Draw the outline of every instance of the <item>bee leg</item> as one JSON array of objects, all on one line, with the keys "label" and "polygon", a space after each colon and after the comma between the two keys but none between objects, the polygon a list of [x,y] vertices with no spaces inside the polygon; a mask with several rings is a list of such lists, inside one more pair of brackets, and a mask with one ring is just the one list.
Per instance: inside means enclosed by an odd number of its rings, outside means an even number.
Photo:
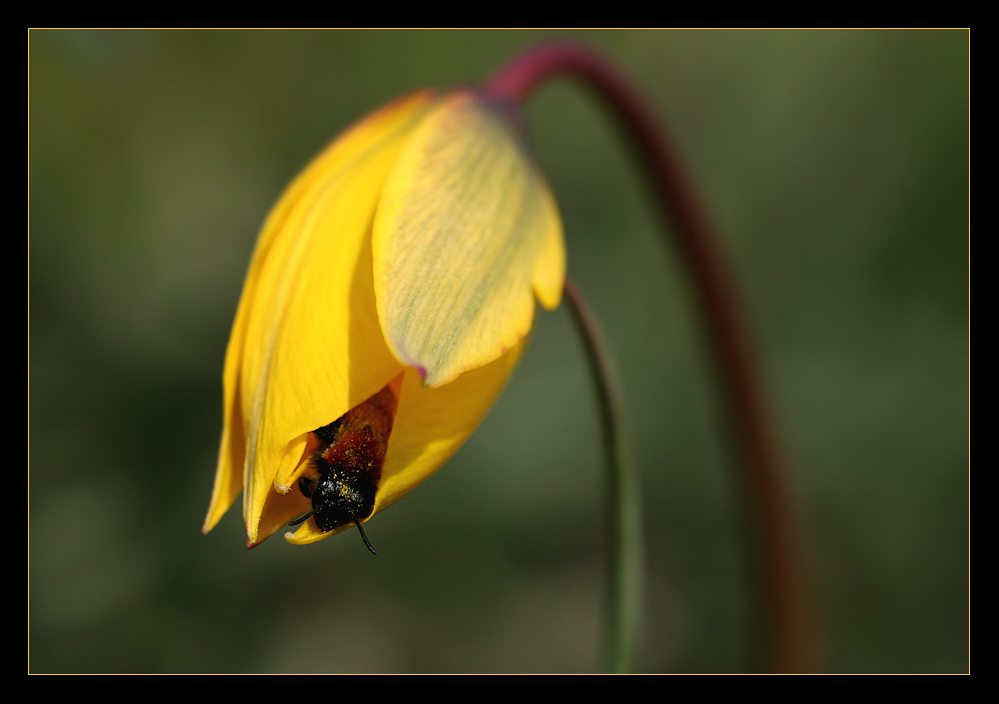
[{"label": "bee leg", "polygon": [[308,512],[301,516],[291,521],[287,524],[289,527],[293,527],[305,522],[313,513],[313,510],[309,510]]},{"label": "bee leg", "polygon": [[358,529],[363,540],[365,544],[369,550],[373,555],[377,555],[376,551],[368,540],[359,520],[355,519],[354,522]]}]

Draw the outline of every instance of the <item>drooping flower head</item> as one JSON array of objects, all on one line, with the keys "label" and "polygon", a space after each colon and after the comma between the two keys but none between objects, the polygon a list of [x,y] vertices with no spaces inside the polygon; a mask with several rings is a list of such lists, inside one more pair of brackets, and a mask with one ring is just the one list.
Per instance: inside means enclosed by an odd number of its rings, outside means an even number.
[{"label": "drooping flower head", "polygon": [[[366,117],[333,142],[295,179],[270,213],[257,244],[243,290],[226,355],[224,378],[224,427],[214,491],[204,530],[210,531],[243,490],[243,513],[250,547],[262,541],[297,516],[313,512],[288,540],[298,545],[313,542],[346,529],[352,521],[335,517],[355,504],[358,524],[398,500],[440,467],[471,434],[497,396],[519,358],[532,325],[536,299],[549,310],[559,304],[565,273],[565,255],[560,220],[552,195],[508,121],[511,108],[471,90],[458,90],[442,94],[426,91],[406,96]],[[365,482],[336,478],[364,474]]]}]

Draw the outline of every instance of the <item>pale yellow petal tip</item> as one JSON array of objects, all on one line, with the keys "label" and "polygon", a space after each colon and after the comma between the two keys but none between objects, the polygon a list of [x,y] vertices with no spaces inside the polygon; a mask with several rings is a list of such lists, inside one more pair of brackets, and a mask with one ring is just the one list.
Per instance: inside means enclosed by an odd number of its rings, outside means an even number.
[{"label": "pale yellow petal tip", "polygon": [[232,497],[232,499],[225,502],[220,501],[217,496],[213,496],[213,499],[211,503],[202,527],[202,534],[208,534],[218,524],[235,501],[236,497]]},{"label": "pale yellow petal tip", "polygon": [[288,543],[293,545],[302,546],[314,543],[329,537],[333,533],[311,532],[306,532],[303,536],[301,530],[293,532],[289,531],[284,534],[284,538]]},{"label": "pale yellow petal tip", "polygon": [[283,537],[289,544],[298,545],[308,545],[341,533],[354,526],[352,524],[346,525],[331,531],[321,531],[315,524],[311,518],[301,525],[297,531],[289,531],[285,533]]},{"label": "pale yellow petal tip", "polygon": [[215,509],[214,502],[212,503],[206,516],[201,530],[203,534],[208,534],[218,523],[225,512],[218,513]]},{"label": "pale yellow petal tip", "polygon": [[214,528],[237,500],[242,489],[242,463],[243,449],[241,445],[235,446],[242,438],[241,428],[233,427],[239,424],[239,412],[227,410],[220,447],[219,458],[209,507],[201,530],[205,535]]},{"label": "pale yellow petal tip", "polygon": [[[430,371],[423,367],[418,367],[414,369],[420,377],[422,387],[428,389],[438,389],[453,384],[466,373],[473,372],[486,366],[497,363],[522,345],[529,334],[531,327],[529,325],[527,333],[521,335],[509,346],[503,345],[496,347],[493,353],[486,356],[486,360],[483,364],[471,363],[460,366],[456,364],[445,367],[440,367]],[[533,300],[531,305],[533,311]]]},{"label": "pale yellow petal tip", "polygon": [[553,310],[560,305],[566,278],[566,254],[562,222],[555,200],[547,184],[543,184],[545,207],[547,214],[547,230],[544,237],[544,243],[535,264],[532,280],[534,292],[542,306],[548,310]]}]

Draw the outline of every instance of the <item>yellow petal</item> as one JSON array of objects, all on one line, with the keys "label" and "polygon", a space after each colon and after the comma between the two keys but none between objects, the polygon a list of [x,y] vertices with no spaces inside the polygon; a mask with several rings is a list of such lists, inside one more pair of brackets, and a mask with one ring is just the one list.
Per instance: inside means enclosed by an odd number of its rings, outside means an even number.
[{"label": "yellow petal", "polygon": [[373,230],[374,281],[379,317],[388,344],[397,359],[420,372],[427,387],[439,387],[456,379],[462,373],[492,362],[518,344],[531,331],[536,297],[549,309],[558,305],[564,280],[565,258],[560,219],[551,193],[500,113],[472,91],[457,91],[446,96],[425,116],[398,155],[381,198]]},{"label": "yellow petal", "polygon": [[382,187],[399,150],[435,97],[426,91],[402,99],[369,116],[331,144],[293,182],[269,216],[253,256],[227,352],[224,376],[225,418],[215,490],[204,530],[214,526],[237,496],[240,482],[244,491],[243,510],[249,544],[260,542],[309,505],[288,483],[302,458],[307,433],[331,422],[380,389],[403,370],[385,344],[375,308],[370,247],[371,224]]}]

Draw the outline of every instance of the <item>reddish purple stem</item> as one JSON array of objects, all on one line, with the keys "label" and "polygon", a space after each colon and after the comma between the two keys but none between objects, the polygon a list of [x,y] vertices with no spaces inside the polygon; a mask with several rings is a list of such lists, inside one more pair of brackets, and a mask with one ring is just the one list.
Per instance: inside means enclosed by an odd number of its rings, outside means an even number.
[{"label": "reddish purple stem", "polygon": [[815,618],[803,557],[801,532],[795,502],[763,392],[762,379],[734,281],[711,226],[663,126],[644,101],[619,72],[591,50],[576,44],[547,44],[526,52],[498,71],[484,86],[486,92],[508,100],[522,101],[543,82],[564,74],[584,81],[614,112],[649,178],[665,219],[672,223],[680,253],[692,279],[722,379],[744,473],[750,516],[755,527],[763,602],[765,635],[768,647],[766,668],[776,672],[807,672],[816,670]]}]

